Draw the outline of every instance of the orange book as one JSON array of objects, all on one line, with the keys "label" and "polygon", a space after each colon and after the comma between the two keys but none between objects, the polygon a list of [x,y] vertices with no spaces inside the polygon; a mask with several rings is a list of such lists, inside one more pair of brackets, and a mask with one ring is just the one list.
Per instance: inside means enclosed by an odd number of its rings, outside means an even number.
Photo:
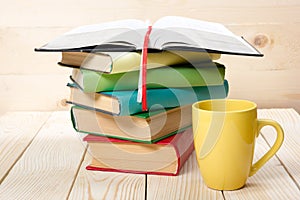
[{"label": "orange book", "polygon": [[92,135],[88,135],[83,139],[89,143],[89,152],[93,158],[91,163],[85,169],[92,170],[131,173],[146,174],[167,175],[174,176],[178,175],[180,170],[194,149],[192,128],[189,128],[182,132],[176,134],[152,144],[139,143],[125,140]]}]

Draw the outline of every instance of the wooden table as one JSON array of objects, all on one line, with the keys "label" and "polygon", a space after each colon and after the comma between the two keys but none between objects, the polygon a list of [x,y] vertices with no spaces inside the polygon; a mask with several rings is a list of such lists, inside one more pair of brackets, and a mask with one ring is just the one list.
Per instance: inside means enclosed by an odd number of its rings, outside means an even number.
[{"label": "wooden table", "polygon": [[[182,169],[179,176],[175,177],[104,172],[86,171],[85,167],[91,158],[86,148],[86,144],[82,142],[79,135],[72,128],[68,112],[13,112],[3,114],[0,118],[0,199],[23,199],[53,199],[57,200],[64,199],[106,199],[110,200],[117,199],[143,199],[172,200],[176,199],[185,200],[201,199],[205,200],[210,199],[285,199],[300,199],[300,116],[294,109],[264,109],[259,111],[259,118],[273,118],[283,125],[285,133],[285,141],[278,153],[255,175],[249,178],[245,187],[236,191],[217,191],[209,189],[204,185],[197,166],[194,152]],[[267,150],[274,139],[274,129],[267,127],[262,130],[262,134],[257,141],[255,159],[259,158]]]}]

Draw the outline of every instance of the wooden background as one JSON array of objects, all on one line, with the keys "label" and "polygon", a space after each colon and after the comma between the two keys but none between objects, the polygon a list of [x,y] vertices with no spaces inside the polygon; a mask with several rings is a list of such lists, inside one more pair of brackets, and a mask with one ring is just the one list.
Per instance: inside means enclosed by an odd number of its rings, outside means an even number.
[{"label": "wooden background", "polygon": [[260,108],[283,107],[292,107],[300,112],[300,68],[298,64],[300,60],[300,0],[290,0],[282,1],[278,0],[268,1],[253,0],[242,3],[238,0],[205,1],[201,0],[153,0],[149,1],[133,0],[113,0],[107,1],[91,0],[87,1],[83,0],[29,0],[25,1],[11,0],[1,3],[0,14],[0,113],[10,110],[53,110],[68,109],[63,100],[68,98],[69,90],[65,87],[71,70],[59,67],[55,64],[60,59],[60,53],[35,53],[33,49],[42,45],[57,36],[77,26],[127,18],[148,19],[153,22],[160,17],[168,15],[178,15],[222,23],[235,33],[244,37],[264,54],[264,58],[255,58],[232,56],[223,56],[220,61],[227,66],[226,76],[230,84],[229,98],[242,98],[255,101]]}]

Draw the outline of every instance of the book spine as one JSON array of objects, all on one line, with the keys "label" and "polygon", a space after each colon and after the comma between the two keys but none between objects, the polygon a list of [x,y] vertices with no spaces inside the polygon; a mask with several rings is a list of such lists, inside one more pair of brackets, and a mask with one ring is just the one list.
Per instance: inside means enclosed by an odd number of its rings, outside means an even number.
[{"label": "book spine", "polygon": [[[178,175],[180,171],[180,170],[190,155],[194,150],[193,135],[192,128],[190,128],[181,133],[177,134],[170,143],[170,144],[174,146],[178,160],[177,170],[175,174],[176,175]],[[182,137],[182,134],[185,134],[185,137]]]}]

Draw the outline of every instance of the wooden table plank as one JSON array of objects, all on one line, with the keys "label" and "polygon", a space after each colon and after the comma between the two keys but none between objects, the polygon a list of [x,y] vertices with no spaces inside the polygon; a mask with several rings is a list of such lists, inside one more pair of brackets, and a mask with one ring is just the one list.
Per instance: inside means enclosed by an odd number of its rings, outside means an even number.
[{"label": "wooden table plank", "polygon": [[[284,142],[281,148],[277,153],[278,157],[286,169],[293,178],[299,189],[300,187],[300,131],[300,116],[295,110],[291,109],[267,109],[259,111],[259,116],[263,118],[270,118],[275,120],[279,122],[282,126],[284,130],[285,134]],[[270,145],[274,143],[275,137],[274,130],[270,127],[265,127],[262,131],[264,137]]]},{"label": "wooden table plank", "polygon": [[106,172],[94,171],[89,171],[84,168],[91,162],[92,156],[88,153],[87,153],[76,180],[69,197],[69,199],[75,200],[76,199],[80,200],[101,199],[105,199],[109,200],[116,199],[120,200],[124,199],[137,200],[145,200],[145,175],[141,175],[121,173]]},{"label": "wooden table plank", "polygon": [[0,186],[0,195],[1,199],[65,199],[68,195],[76,174],[83,158],[83,155],[85,151],[85,146],[79,137],[73,129],[70,122],[69,113],[67,112],[54,112],[51,116],[45,125],[44,125],[18,162],[15,165]]},{"label": "wooden table plank", "polygon": [[3,115],[0,119],[0,180],[0,184],[9,172],[12,167],[17,161],[19,159],[39,130],[49,117],[51,113],[49,112],[10,112]]},{"label": "wooden table plank", "polygon": [[[298,199],[300,196],[300,192],[296,185],[287,172],[284,167],[279,161],[276,157],[273,157],[253,176],[249,178],[247,182],[245,187],[239,190],[233,191],[224,191],[225,199],[242,199],[246,200],[251,199],[259,199],[270,200],[277,199],[275,200]],[[256,142],[255,152],[255,156],[254,161],[258,160],[266,151],[270,148],[262,136],[259,136]]]},{"label": "wooden table plank", "polygon": [[213,190],[206,187],[201,177],[197,164],[195,156],[195,152],[194,151],[181,170],[179,176],[167,176],[147,175],[147,200],[166,199],[178,200],[187,199],[191,200],[196,199],[203,199],[207,200],[212,199],[223,199],[222,192]]},{"label": "wooden table plank", "polygon": [[[69,199],[145,199],[145,193],[148,199],[223,199],[222,192],[209,189],[204,185],[198,169],[194,153],[189,159],[181,171],[180,175],[176,177],[148,175],[146,180],[145,175],[139,175],[118,173],[87,171],[85,167],[91,158],[89,154],[85,154],[85,144],[71,126],[68,112],[56,112],[47,120],[49,114],[28,112],[0,116],[0,173],[9,167],[2,168],[3,164],[10,159],[15,160],[7,167],[12,165],[18,160],[0,186],[0,199],[65,199],[69,197]],[[299,185],[300,175],[299,159],[300,155],[300,138],[298,134],[300,123],[299,115],[292,109],[264,109],[259,111],[259,117],[276,119],[283,126],[285,133],[285,142],[277,154],[277,158],[273,157],[258,173],[248,179],[246,186],[242,189],[234,191],[224,191],[224,198],[229,199],[297,199],[300,195]],[[271,145],[274,139],[274,135],[272,128],[267,127],[262,130],[263,137],[258,138],[255,152],[255,160],[269,149],[269,145],[265,142],[265,138]],[[85,155],[84,163],[80,165],[84,156]]]}]

